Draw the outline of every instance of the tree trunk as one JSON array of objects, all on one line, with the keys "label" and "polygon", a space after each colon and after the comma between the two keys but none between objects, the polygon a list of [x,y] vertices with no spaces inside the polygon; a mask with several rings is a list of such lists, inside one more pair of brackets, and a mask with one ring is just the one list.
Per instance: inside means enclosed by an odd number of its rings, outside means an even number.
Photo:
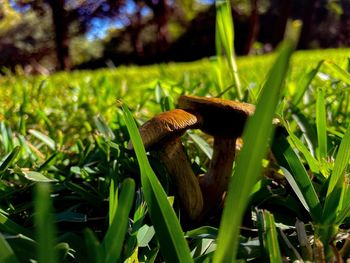
[{"label": "tree trunk", "polygon": [[310,35],[312,30],[312,22],[313,16],[315,9],[317,0],[306,0],[305,8],[304,9],[303,16],[302,20],[303,24],[299,41],[298,48],[303,49],[309,48],[308,47],[310,39]]},{"label": "tree trunk", "polygon": [[339,24],[340,32],[340,45],[343,46],[348,46],[350,43],[350,2],[346,0],[341,0],[340,2],[343,12],[340,18],[340,26]]},{"label": "tree trunk", "polygon": [[161,60],[162,55],[163,56],[166,49],[169,43],[168,21],[171,11],[171,9],[167,0],[160,0],[156,2],[156,3],[151,0],[145,0],[146,4],[152,9],[155,23],[157,27],[157,35],[156,44],[158,60]]},{"label": "tree trunk", "polygon": [[54,27],[55,35],[56,53],[58,64],[58,70],[70,70],[71,66],[69,54],[69,46],[68,29],[68,25],[66,21],[66,16],[64,8],[64,0],[50,0],[49,3],[51,7],[52,11],[53,27]]},{"label": "tree trunk", "polygon": [[259,24],[258,4],[258,0],[251,0],[251,13],[250,15],[248,24],[249,24],[248,34],[244,49],[244,55],[245,55],[249,54],[254,43],[256,41]]},{"label": "tree trunk", "polygon": [[281,0],[279,1],[278,2],[278,10],[279,16],[275,26],[275,32],[273,36],[272,43],[273,46],[275,47],[283,40],[288,20],[288,19],[290,15],[292,0]]},{"label": "tree trunk", "polygon": [[131,26],[130,33],[131,43],[133,47],[133,51],[135,56],[136,61],[137,61],[141,60],[144,56],[144,47],[142,42],[140,38],[140,34],[144,25],[142,22],[142,18],[141,11],[139,8],[132,17],[131,20]]}]

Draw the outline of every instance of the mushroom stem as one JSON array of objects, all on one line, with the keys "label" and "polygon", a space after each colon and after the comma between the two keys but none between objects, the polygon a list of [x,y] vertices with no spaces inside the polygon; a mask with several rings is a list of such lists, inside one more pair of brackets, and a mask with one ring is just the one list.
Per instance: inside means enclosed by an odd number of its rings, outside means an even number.
[{"label": "mushroom stem", "polygon": [[201,190],[199,186],[198,181],[192,169],[187,156],[184,151],[183,146],[179,137],[170,140],[162,145],[162,147],[157,152],[158,155],[162,163],[163,163],[173,182],[175,182],[176,187],[178,196],[180,201],[180,205],[184,208],[187,214],[191,220],[196,220],[202,211],[203,207],[203,198]]},{"label": "mushroom stem", "polygon": [[203,215],[210,213],[212,214],[218,210],[223,200],[224,194],[227,190],[232,171],[233,162],[235,157],[235,152],[236,138],[231,138],[215,136],[214,138],[213,153],[212,159],[210,163],[207,173],[200,179],[200,185],[203,193],[203,197],[205,205],[205,209],[202,214]]}]

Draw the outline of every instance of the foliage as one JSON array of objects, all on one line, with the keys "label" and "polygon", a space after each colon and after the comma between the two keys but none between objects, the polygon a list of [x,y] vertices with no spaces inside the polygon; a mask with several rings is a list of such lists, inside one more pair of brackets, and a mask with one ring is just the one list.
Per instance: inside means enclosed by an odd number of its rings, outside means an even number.
[{"label": "foliage", "polygon": [[[44,64],[49,70],[53,68],[45,60],[50,59],[50,55],[54,49],[53,39],[54,35],[51,31],[50,19],[50,15],[44,15],[40,18],[34,11],[29,11],[24,14],[16,13],[16,17],[9,18],[11,24],[4,26],[2,30],[0,30],[0,44],[1,60],[0,65],[10,67],[8,68],[13,68],[17,65],[26,65],[31,63],[34,66],[40,62]],[[6,17],[0,22],[3,26],[6,21]]]},{"label": "foliage", "polygon": [[8,30],[8,29],[17,24],[18,21],[20,16],[18,12],[11,7],[8,0],[3,0],[1,4],[0,15],[1,13],[2,18],[0,21],[0,35],[1,35]]}]

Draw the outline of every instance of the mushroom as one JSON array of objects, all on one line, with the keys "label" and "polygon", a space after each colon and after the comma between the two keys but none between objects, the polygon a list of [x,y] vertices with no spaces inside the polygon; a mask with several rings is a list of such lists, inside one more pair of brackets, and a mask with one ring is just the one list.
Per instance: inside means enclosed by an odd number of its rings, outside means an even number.
[{"label": "mushroom", "polygon": [[200,185],[203,195],[205,206],[201,216],[205,216],[209,213],[213,214],[220,206],[223,200],[223,197],[228,187],[228,183],[232,173],[233,162],[235,157],[236,141],[242,134],[247,118],[253,114],[256,107],[250,104],[223,99],[192,96],[181,96],[178,102],[179,108],[191,113],[201,119],[201,123],[197,127],[204,132],[214,137],[213,150],[213,155],[207,173],[200,177]]},{"label": "mushroom", "polygon": [[[174,109],[160,114],[143,124],[139,129],[140,134],[145,148],[153,151],[159,158],[165,167],[173,182],[175,183],[181,207],[183,207],[188,216],[192,220],[197,219],[203,208],[203,199],[201,190],[196,177],[192,169],[187,156],[185,152],[180,138],[187,129],[196,127],[200,122],[199,118],[192,114],[180,109]],[[133,149],[131,141],[130,140],[128,147],[129,149]]]}]

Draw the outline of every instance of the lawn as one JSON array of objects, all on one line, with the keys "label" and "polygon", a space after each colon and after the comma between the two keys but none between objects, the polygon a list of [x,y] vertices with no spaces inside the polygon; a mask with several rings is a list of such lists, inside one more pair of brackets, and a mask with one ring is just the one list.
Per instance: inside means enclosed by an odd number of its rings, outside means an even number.
[{"label": "lawn", "polygon": [[[174,63],[142,67],[132,66],[92,71],[79,71],[56,73],[50,76],[26,76],[18,69],[17,74],[7,73],[0,78],[0,230],[0,262],[26,262],[30,259],[45,262],[158,262],[164,261],[199,262],[213,258],[216,263],[233,256],[224,248],[235,242],[223,236],[231,237],[231,224],[241,231],[237,247],[237,257],[262,262],[282,262],[281,258],[322,262],[349,257],[350,240],[347,235],[350,212],[350,196],[348,174],[350,135],[349,125],[350,99],[350,49],[299,51],[293,54],[287,74],[282,70],[288,66],[287,50],[271,55],[237,58],[237,64],[244,95],[243,101],[257,105],[257,112],[247,125],[243,147],[234,166],[232,189],[242,187],[249,181],[245,193],[235,192],[227,197],[227,205],[221,221],[220,214],[198,221],[188,220],[180,207],[174,183],[169,177],[163,165],[155,155],[145,155],[133,122],[140,125],[161,112],[176,108],[180,95],[219,96],[229,99],[238,99],[229,87],[233,84],[227,67],[220,67],[213,58],[189,63]],[[195,175],[204,174],[208,169],[213,138],[196,130],[182,135],[182,140]],[[279,118],[280,125],[271,141],[272,128],[271,121],[272,115]],[[244,217],[232,222],[236,210],[241,209]],[[135,145],[136,154],[127,147],[131,135]],[[266,156],[266,146],[268,142],[272,144]],[[242,180],[242,173],[252,176]]]}]

